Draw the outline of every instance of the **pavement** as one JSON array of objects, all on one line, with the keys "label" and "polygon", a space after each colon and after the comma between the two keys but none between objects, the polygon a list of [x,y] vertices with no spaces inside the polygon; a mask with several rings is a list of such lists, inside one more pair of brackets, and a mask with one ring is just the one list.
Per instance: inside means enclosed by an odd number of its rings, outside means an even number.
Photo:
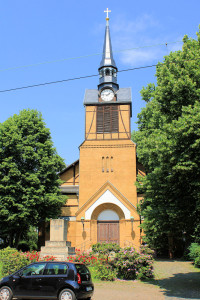
[{"label": "pavement", "polygon": [[170,260],[157,260],[154,264],[155,275],[155,279],[143,282],[135,280],[136,281],[122,281],[118,280],[113,282],[99,282],[95,283],[95,292],[92,300],[135,300],[133,299],[142,300],[174,300],[176,299],[187,300],[191,299],[196,300],[200,299],[200,269],[194,268],[191,262]]}]

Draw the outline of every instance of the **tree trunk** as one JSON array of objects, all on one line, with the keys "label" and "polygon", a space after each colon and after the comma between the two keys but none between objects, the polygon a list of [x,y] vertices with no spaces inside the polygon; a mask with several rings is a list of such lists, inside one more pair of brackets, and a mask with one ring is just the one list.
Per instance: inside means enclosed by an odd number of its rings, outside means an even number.
[{"label": "tree trunk", "polygon": [[9,247],[13,248],[13,241],[14,235],[12,231],[9,235]]},{"label": "tree trunk", "polygon": [[22,232],[23,231],[17,231],[17,233],[15,235],[15,240],[14,244],[15,248],[17,248],[19,243]]},{"label": "tree trunk", "polygon": [[173,236],[170,232],[168,235],[168,246],[169,258],[172,259],[174,258],[174,249],[173,240]]}]

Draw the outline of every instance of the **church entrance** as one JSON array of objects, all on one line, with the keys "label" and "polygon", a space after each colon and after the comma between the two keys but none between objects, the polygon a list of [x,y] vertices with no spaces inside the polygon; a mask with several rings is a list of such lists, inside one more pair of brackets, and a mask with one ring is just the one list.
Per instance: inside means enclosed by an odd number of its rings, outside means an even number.
[{"label": "church entrance", "polygon": [[119,217],[117,213],[115,211],[111,210],[103,210],[99,215],[97,221],[97,241],[100,243],[106,242],[107,243],[115,243],[119,244]]},{"label": "church entrance", "polygon": [[106,242],[107,243],[115,243],[119,244],[119,220],[118,222],[114,221],[98,221],[97,224],[98,228],[97,241],[100,243]]}]

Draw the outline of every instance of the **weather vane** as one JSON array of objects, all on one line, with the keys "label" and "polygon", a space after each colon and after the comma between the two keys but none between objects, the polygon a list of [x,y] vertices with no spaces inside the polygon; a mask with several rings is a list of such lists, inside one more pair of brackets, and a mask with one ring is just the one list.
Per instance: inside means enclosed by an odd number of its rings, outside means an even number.
[{"label": "weather vane", "polygon": [[109,19],[108,13],[112,11],[110,9],[109,11],[107,7],[107,10],[103,11],[106,13],[107,13],[107,14],[106,20],[110,20]]}]

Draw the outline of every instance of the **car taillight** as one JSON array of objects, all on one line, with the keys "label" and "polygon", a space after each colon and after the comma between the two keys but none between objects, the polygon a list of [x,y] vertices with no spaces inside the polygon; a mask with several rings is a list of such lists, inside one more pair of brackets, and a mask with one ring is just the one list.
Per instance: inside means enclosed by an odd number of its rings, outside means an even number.
[{"label": "car taillight", "polygon": [[78,283],[79,284],[81,284],[81,277],[79,273],[77,273]]}]

